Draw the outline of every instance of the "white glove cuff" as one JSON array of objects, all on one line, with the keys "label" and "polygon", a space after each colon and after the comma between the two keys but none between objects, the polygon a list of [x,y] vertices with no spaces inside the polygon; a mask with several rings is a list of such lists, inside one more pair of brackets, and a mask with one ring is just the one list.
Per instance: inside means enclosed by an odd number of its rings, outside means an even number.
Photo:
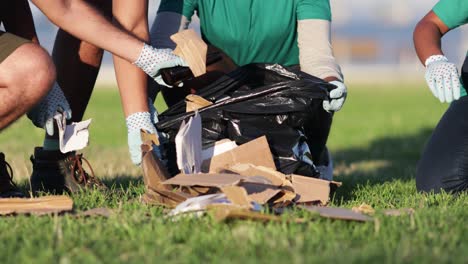
[{"label": "white glove cuff", "polygon": [[156,130],[152,122],[151,115],[149,112],[138,112],[131,115],[126,118],[126,123],[128,131],[129,132],[135,131],[139,131],[140,129],[144,129],[148,132],[154,134],[156,134]]},{"label": "white glove cuff", "polygon": [[443,55],[433,55],[428,58],[427,58],[425,62],[425,66],[428,67],[431,63],[438,62],[448,62],[449,60]]}]

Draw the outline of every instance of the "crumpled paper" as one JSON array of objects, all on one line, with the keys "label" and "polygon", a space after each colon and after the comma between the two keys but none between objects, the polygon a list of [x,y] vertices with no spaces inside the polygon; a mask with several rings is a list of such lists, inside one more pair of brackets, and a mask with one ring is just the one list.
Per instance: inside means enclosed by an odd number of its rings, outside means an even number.
[{"label": "crumpled paper", "polygon": [[83,149],[88,145],[89,141],[89,127],[92,120],[90,119],[85,121],[69,124],[71,125],[66,125],[66,119],[64,115],[58,112],[54,117],[56,121],[59,133],[59,138],[60,150],[62,153],[66,153]]}]

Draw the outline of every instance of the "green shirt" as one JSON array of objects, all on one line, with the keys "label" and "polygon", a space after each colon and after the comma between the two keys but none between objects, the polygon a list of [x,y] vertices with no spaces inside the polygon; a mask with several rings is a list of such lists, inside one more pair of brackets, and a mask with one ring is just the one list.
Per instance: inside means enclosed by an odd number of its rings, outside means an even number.
[{"label": "green shirt", "polygon": [[158,12],[175,12],[183,15],[190,20],[196,11],[199,17],[202,35],[207,42],[221,49],[240,66],[252,63],[276,63],[288,66],[299,64],[299,49],[297,43],[297,20],[314,19],[331,20],[331,13],[329,0],[162,0]]},{"label": "green shirt", "polygon": [[448,28],[452,29],[457,27],[468,23],[468,0],[440,0],[433,9],[433,11],[444,23]]},{"label": "green shirt", "polygon": [[[442,21],[449,29],[452,29],[463,25],[468,23],[468,0],[440,0],[433,9],[433,11]],[[468,84],[462,84],[465,88],[461,90],[461,96],[466,96],[467,92]]]}]

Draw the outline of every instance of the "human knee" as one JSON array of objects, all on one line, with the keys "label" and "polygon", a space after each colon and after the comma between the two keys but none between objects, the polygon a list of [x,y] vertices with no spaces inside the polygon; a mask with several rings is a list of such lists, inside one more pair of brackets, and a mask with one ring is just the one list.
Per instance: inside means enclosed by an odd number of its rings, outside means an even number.
[{"label": "human knee", "polygon": [[47,93],[52,86],[56,79],[56,70],[53,62],[49,54],[41,47],[37,45],[33,44],[27,44],[29,45],[24,45],[23,49],[20,51],[25,52],[21,55],[26,58],[22,66],[24,74],[23,80],[25,83],[24,85],[28,88],[28,92],[32,92],[41,96]]}]

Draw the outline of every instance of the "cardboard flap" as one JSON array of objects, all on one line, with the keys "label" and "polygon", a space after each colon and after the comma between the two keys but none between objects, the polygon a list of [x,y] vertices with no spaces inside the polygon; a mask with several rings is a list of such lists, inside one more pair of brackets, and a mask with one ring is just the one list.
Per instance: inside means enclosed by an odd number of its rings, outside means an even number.
[{"label": "cardboard flap", "polygon": [[299,203],[310,203],[319,202],[324,205],[328,203],[331,192],[339,183],[327,181],[319,179],[308,177],[296,175],[291,175],[291,181],[295,191],[298,196],[296,202]]},{"label": "cardboard flap", "polygon": [[145,130],[141,129],[140,132],[141,138],[143,143],[144,142],[151,142],[157,146],[161,145],[160,144],[159,138],[158,135],[154,134],[147,133]]},{"label": "cardboard flap", "polygon": [[229,201],[236,205],[247,208],[251,208],[251,201],[247,194],[246,190],[244,188],[237,186],[228,186],[220,188],[222,189],[220,190],[225,194]]},{"label": "cardboard flap", "polygon": [[44,197],[32,198],[4,198],[0,199],[0,215],[23,214],[35,214],[39,215],[46,214],[67,212],[72,211],[73,207],[73,201],[70,197],[66,196],[42,196]]},{"label": "cardboard flap", "polygon": [[233,174],[180,174],[162,183],[165,185],[186,186],[218,187],[219,188],[227,186],[231,186],[238,185],[245,177],[239,175]]},{"label": "cardboard flap", "polygon": [[141,164],[143,172],[143,178],[146,188],[156,190],[157,188],[169,190],[168,186],[164,186],[160,183],[170,178],[170,175],[165,166],[161,162],[158,157],[155,156],[152,150],[153,148],[151,142],[147,142],[142,145],[142,164]]},{"label": "cardboard flap", "polygon": [[185,99],[186,105],[186,112],[190,112],[195,111],[208,106],[212,105],[213,103],[207,100],[200,96],[192,94],[188,95],[187,95]]},{"label": "cardboard flap", "polygon": [[318,212],[321,217],[339,220],[356,221],[361,222],[372,221],[373,219],[374,218],[368,216],[361,213],[355,212],[349,209],[341,208],[324,207],[314,206],[300,206],[300,208],[313,212]]},{"label": "cardboard flap", "polygon": [[201,76],[206,73],[206,63],[208,47],[207,45],[195,31],[191,29],[179,32],[175,34],[170,37],[176,44],[177,46],[173,53],[179,56],[185,60],[192,72],[195,77]]},{"label": "cardboard flap", "polygon": [[239,146],[231,150],[221,154],[214,156],[209,160],[203,162],[202,167],[202,172],[218,173],[233,166],[234,165],[242,163],[250,163],[254,165],[267,167],[276,170],[275,164],[265,135],[261,137],[256,139]]}]

